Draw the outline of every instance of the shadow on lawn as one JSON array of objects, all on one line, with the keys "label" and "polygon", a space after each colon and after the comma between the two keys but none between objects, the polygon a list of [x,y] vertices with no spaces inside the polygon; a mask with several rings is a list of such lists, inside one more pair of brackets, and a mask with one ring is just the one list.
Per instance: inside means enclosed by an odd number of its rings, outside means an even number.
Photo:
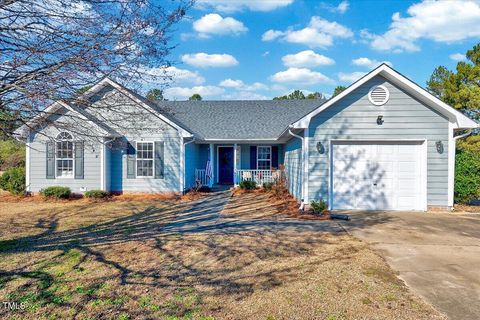
[{"label": "shadow on lawn", "polygon": [[[214,296],[233,295],[239,298],[251,294],[258,288],[266,290],[279,285],[296,277],[295,267],[285,266],[268,268],[255,271],[247,271],[249,266],[263,260],[312,255],[314,249],[320,243],[329,244],[329,239],[324,235],[343,233],[343,229],[335,222],[318,222],[291,220],[273,220],[259,219],[243,220],[222,218],[220,214],[229,200],[229,193],[219,193],[198,201],[182,203],[173,201],[163,208],[151,206],[142,211],[105,222],[58,232],[59,218],[54,213],[50,219],[41,218],[35,223],[36,227],[45,228],[40,234],[0,242],[0,254],[62,251],[57,257],[65,256],[77,250],[84,255],[72,267],[77,270],[86,258],[92,258],[97,262],[114,269],[114,273],[96,280],[100,282],[119,278],[119,285],[135,285],[152,286],[156,288],[188,288],[198,285],[209,288],[207,293]],[[37,279],[43,292],[48,292],[53,280],[49,274],[44,272],[27,272],[38,265],[38,261],[33,261],[28,265],[24,265],[14,270],[0,271],[0,284],[3,285],[16,277]],[[104,253],[114,246],[121,248],[138,244],[140,249],[150,250],[154,263],[140,269],[135,259],[135,253],[130,253],[130,260],[120,254],[113,255]],[[349,259],[355,252],[356,248],[340,249],[332,255],[325,257],[325,261],[333,259]]]}]

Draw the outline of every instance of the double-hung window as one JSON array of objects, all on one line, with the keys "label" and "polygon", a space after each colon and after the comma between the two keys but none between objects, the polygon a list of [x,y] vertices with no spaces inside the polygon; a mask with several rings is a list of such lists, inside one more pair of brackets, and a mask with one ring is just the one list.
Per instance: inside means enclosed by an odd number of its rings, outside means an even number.
[{"label": "double-hung window", "polygon": [[73,177],[74,159],[74,152],[73,139],[72,135],[67,132],[62,132],[58,134],[56,144],[56,176],[60,178],[69,178]]},{"label": "double-hung window", "polygon": [[260,170],[270,170],[271,168],[271,147],[269,146],[258,146],[257,149],[257,169]]},{"label": "double-hung window", "polygon": [[137,142],[137,171],[137,177],[153,177],[154,173],[154,146],[153,142]]}]

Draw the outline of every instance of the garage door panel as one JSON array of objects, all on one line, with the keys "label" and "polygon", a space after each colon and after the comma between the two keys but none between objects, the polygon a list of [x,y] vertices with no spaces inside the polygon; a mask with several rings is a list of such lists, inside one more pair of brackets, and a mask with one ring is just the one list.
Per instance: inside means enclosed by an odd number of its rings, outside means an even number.
[{"label": "garage door panel", "polygon": [[340,144],[332,144],[333,178],[332,189],[332,208],[337,209],[403,210],[422,210],[421,203],[422,194],[421,189],[421,144],[417,142],[406,143],[402,142],[344,142]]}]

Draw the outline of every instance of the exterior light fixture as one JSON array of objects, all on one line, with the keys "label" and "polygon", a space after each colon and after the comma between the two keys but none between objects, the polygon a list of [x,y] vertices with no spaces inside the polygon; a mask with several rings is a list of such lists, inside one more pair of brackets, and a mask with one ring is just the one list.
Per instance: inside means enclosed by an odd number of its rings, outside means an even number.
[{"label": "exterior light fixture", "polygon": [[325,148],[323,144],[321,143],[323,142],[318,142],[316,146],[317,150],[320,154],[324,154],[325,152]]},{"label": "exterior light fixture", "polygon": [[436,141],[435,146],[436,144],[436,149],[439,154],[442,154],[444,151],[444,146],[442,142],[443,141]]},{"label": "exterior light fixture", "polygon": [[376,121],[378,125],[382,125],[384,122],[383,117],[384,116],[380,115],[378,116]]}]

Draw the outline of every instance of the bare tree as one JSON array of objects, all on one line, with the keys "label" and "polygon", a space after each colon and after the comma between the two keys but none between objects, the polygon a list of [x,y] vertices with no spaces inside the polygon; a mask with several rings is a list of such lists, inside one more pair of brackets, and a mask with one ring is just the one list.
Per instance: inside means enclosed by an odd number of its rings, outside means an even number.
[{"label": "bare tree", "polygon": [[51,103],[60,99],[70,104],[80,106],[84,101],[78,99],[79,92],[93,85],[106,76],[135,89],[145,78],[159,77],[158,82],[168,78],[168,74],[151,74],[146,71],[152,67],[167,67],[172,64],[168,59],[168,55],[172,48],[171,40],[172,29],[177,22],[184,17],[186,11],[192,4],[192,0],[163,1],[147,0],[0,0],[0,128],[7,136],[12,134],[12,122],[23,124],[39,114]]}]

